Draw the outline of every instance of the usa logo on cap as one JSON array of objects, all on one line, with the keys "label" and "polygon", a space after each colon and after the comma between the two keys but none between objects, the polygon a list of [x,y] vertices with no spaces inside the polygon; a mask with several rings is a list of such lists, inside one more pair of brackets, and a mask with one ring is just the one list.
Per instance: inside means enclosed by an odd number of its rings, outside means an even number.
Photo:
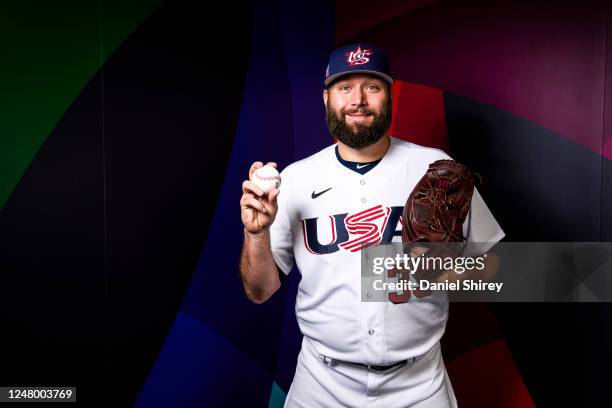
[{"label": "usa logo on cap", "polygon": [[369,56],[372,55],[372,49],[366,49],[362,50],[360,45],[358,48],[352,51],[346,53],[344,54],[348,57],[346,61],[351,66],[358,65],[367,64],[370,60]]}]

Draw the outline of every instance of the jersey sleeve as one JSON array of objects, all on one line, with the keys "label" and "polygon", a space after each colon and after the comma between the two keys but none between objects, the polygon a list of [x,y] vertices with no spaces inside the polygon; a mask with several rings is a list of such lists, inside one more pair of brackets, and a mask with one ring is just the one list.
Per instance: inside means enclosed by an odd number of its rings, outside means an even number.
[{"label": "jersey sleeve", "polygon": [[470,256],[480,255],[486,252],[506,235],[484,201],[478,190],[474,187],[474,192],[472,198],[469,212],[463,224],[463,231],[467,244],[465,255]]},{"label": "jersey sleeve", "polygon": [[279,269],[287,276],[290,272],[294,263],[293,243],[290,218],[288,209],[289,191],[281,185],[280,189],[280,193],[277,198],[278,208],[277,214],[273,223],[270,228],[271,249],[274,260]]}]

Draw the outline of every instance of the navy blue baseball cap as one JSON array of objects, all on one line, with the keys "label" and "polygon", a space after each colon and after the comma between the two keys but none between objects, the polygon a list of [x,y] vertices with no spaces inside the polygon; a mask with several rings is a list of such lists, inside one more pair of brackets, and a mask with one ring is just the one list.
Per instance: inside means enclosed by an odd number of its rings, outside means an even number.
[{"label": "navy blue baseball cap", "polygon": [[325,86],[329,85],[331,82],[344,75],[355,73],[366,73],[379,76],[386,81],[392,84],[393,79],[390,73],[390,65],[386,52],[374,46],[368,44],[358,43],[340,47],[333,51],[330,55],[324,82]]}]

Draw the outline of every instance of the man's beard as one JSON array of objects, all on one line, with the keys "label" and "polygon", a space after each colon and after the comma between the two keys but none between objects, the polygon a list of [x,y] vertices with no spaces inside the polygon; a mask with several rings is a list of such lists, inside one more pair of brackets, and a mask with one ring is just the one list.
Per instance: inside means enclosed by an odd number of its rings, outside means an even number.
[{"label": "man's beard", "polygon": [[[363,148],[375,143],[383,137],[387,131],[390,125],[392,116],[390,99],[383,107],[379,114],[367,108],[350,109],[346,110],[340,109],[340,119],[336,114],[331,107],[331,103],[327,103],[327,122],[330,133],[334,137],[339,141],[352,148]],[[345,115],[356,113],[374,115],[374,119],[371,125],[356,124],[348,125],[345,120]]]}]

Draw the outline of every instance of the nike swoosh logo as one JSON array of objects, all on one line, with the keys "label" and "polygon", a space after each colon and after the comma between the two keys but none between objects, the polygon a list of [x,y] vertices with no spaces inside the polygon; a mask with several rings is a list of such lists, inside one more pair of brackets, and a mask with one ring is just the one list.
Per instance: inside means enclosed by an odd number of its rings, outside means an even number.
[{"label": "nike swoosh logo", "polygon": [[328,191],[331,190],[332,187],[329,188],[318,193],[315,193],[315,191],[312,192],[311,198],[314,199],[318,197]]},{"label": "nike swoosh logo", "polygon": [[362,164],[364,165],[357,164],[356,167],[358,169],[360,169],[370,165],[372,163],[367,163],[369,164]]}]

